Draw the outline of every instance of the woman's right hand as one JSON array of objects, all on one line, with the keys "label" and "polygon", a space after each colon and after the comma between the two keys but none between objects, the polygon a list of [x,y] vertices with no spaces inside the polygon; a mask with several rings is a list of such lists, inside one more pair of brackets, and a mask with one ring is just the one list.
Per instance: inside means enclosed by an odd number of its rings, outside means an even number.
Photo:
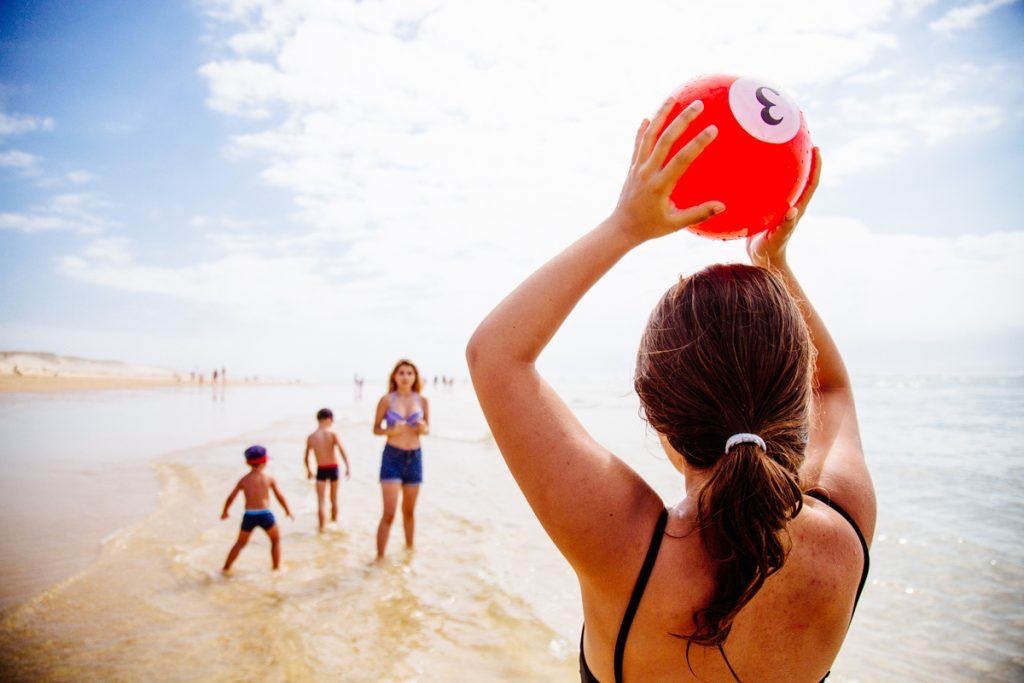
[{"label": "woman's right hand", "polygon": [[669,197],[674,187],[690,165],[717,135],[717,126],[711,125],[706,127],[669,159],[669,150],[703,110],[703,103],[698,100],[693,102],[678,115],[659,138],[658,133],[676,102],[674,98],[668,98],[652,121],[644,120],[637,132],[631,164],[616,207],[610,219],[638,243],[666,235],[705,220],[726,209],[721,201],[708,201],[695,207],[679,210]]},{"label": "woman's right hand", "polygon": [[812,151],[811,168],[808,181],[796,204],[790,208],[779,225],[766,231],[747,238],[747,251],[752,263],[762,267],[780,266],[785,263],[786,249],[789,240],[812,198],[819,183],[821,165],[820,150],[816,146]]}]

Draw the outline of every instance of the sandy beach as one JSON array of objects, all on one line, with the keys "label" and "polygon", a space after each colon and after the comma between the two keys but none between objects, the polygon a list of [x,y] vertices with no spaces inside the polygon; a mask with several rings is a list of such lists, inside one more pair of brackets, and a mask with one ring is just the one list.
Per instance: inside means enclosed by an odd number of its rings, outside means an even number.
[{"label": "sandy beach", "polygon": [[134,377],[74,376],[56,375],[58,376],[8,375],[0,375],[0,392],[32,392],[45,391],[49,392],[81,390],[124,389],[134,389],[176,386],[181,384],[181,380],[156,378]]}]

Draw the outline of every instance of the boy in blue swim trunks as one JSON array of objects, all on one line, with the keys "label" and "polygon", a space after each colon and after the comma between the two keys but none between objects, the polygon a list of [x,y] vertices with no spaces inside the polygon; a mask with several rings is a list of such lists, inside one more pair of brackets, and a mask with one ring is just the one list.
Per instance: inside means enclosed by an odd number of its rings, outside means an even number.
[{"label": "boy in blue swim trunks", "polygon": [[264,529],[270,538],[273,569],[278,570],[280,563],[280,546],[279,531],[273,514],[269,508],[270,492],[272,491],[289,518],[294,520],[286,500],[272,477],[264,471],[267,460],[266,448],[255,444],[245,451],[245,458],[252,471],[241,478],[226,500],[221,518],[226,520],[229,516],[228,509],[239,492],[243,492],[245,499],[245,509],[238,538],[228,555],[222,571],[227,573],[243,547],[247,544],[252,531],[258,526]]},{"label": "boy in blue swim trunks", "polygon": [[325,511],[325,491],[330,481],[331,522],[336,522],[338,517],[338,505],[337,494],[339,474],[339,465],[335,450],[340,454],[345,466],[345,478],[350,479],[350,467],[347,455],[337,435],[331,428],[333,424],[333,413],[329,408],[323,408],[317,412],[318,429],[307,437],[304,461],[308,479],[312,479],[314,475],[310,467],[310,452],[314,453],[317,465],[316,480],[316,489],[318,500],[318,510],[319,532],[324,530],[326,516]]}]

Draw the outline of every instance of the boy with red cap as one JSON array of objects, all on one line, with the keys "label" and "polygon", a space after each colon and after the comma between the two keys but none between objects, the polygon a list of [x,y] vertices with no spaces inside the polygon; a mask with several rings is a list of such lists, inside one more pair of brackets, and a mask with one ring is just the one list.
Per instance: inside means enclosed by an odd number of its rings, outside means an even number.
[{"label": "boy with red cap", "polygon": [[258,526],[264,529],[270,538],[273,569],[278,570],[280,562],[280,542],[279,533],[273,513],[269,510],[270,491],[272,491],[289,518],[294,520],[286,500],[272,477],[264,471],[267,460],[266,448],[255,444],[245,451],[245,458],[252,471],[241,478],[226,500],[221,518],[228,519],[228,509],[239,492],[243,492],[245,499],[245,509],[238,538],[228,555],[222,571],[227,573],[243,547],[247,544],[251,532]]}]

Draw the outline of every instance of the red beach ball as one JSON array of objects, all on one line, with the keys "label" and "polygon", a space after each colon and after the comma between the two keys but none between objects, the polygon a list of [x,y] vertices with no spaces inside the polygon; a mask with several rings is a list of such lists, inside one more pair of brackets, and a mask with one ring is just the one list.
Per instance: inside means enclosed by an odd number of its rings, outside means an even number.
[{"label": "red beach ball", "polygon": [[711,200],[721,200],[727,208],[724,212],[688,228],[701,236],[719,239],[734,239],[758,233],[778,225],[804,189],[809,176],[813,147],[804,118],[796,104],[777,89],[755,79],[713,74],[682,85],[673,94],[675,103],[669,114],[665,127],[690,103],[699,98],[705,108],[670,150],[672,155],[707,126],[713,124],[718,127],[718,136],[693,163],[670,194],[676,207],[686,208]]}]

